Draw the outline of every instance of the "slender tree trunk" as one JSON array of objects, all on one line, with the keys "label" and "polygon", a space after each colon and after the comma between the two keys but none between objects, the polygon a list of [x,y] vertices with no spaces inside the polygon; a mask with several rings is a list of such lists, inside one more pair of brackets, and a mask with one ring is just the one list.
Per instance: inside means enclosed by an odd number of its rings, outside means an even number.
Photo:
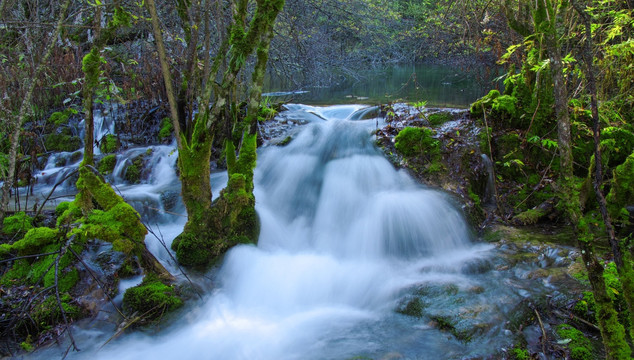
[{"label": "slender tree trunk", "polygon": [[[85,73],[86,80],[84,83],[83,96],[85,117],[84,122],[85,135],[84,136],[84,153],[82,165],[89,165],[94,166],[94,145],[95,141],[94,136],[94,97],[95,89],[98,85],[99,73],[99,66],[82,66]],[[89,60],[98,62],[100,55],[100,46],[97,44],[100,42],[101,32],[102,11],[101,6],[95,6],[94,27],[95,35],[91,58]],[[90,76],[97,81],[89,81]]]},{"label": "slender tree trunk", "polygon": [[164,81],[170,109],[170,114],[172,118],[172,122],[174,129],[174,133],[177,143],[179,151],[182,149],[181,138],[181,132],[175,93],[173,87],[169,65],[166,54],[156,8],[154,0],[146,0],[146,5],[150,13],[153,31]]},{"label": "slender tree trunk", "polygon": [[25,121],[35,88],[38,79],[51,55],[58,37],[60,33],[69,7],[71,2],[70,0],[66,0],[62,5],[56,27],[54,32],[51,36],[43,56],[40,61],[33,75],[29,80],[26,93],[23,100],[17,116],[13,118],[12,124],[10,125],[11,133],[9,154],[9,168],[2,189],[2,202],[0,208],[0,223],[4,218],[5,214],[8,209],[8,205],[10,196],[10,191],[16,171],[17,157],[17,153],[19,145],[19,138],[22,126]]}]

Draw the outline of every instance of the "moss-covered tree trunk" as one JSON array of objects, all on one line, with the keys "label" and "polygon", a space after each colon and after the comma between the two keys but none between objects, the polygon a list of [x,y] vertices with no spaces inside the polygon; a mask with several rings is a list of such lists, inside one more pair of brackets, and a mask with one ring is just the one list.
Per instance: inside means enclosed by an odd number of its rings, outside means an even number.
[{"label": "moss-covered tree trunk", "polygon": [[[7,174],[2,187],[2,195],[0,209],[0,222],[1,224],[8,209],[11,188],[16,171],[17,155],[19,144],[19,139],[23,125],[26,119],[28,111],[32,105],[31,102],[34,90],[41,73],[45,68],[49,59],[52,54],[54,47],[61,32],[66,15],[71,2],[70,0],[66,0],[62,5],[56,27],[54,32],[51,36],[43,55],[33,75],[28,81],[27,89],[19,110],[16,116],[11,119],[11,136],[9,154],[9,166]],[[4,1],[2,7],[4,10],[6,1]]]},{"label": "moss-covered tree trunk", "polygon": [[630,318],[630,342],[634,337],[634,274],[629,257],[624,256],[623,252],[628,252],[628,249],[621,249],[621,245],[617,239],[611,217],[608,211],[607,202],[602,190],[603,166],[600,139],[600,123],[595,72],[592,50],[593,44],[590,17],[578,1],[572,1],[573,6],[582,19],[585,27],[585,37],[584,46],[582,50],[582,57],[586,67],[586,77],[591,100],[591,105],[593,124],[594,154],[594,170],[593,186],[599,207],[609,240],[620,281],[623,287],[623,295],[626,301],[628,307]]},{"label": "moss-covered tree trunk", "polygon": [[[199,112],[190,122],[181,122],[185,127],[174,133],[179,139],[179,165],[183,200],[187,209],[188,221],[182,234],[175,239],[172,245],[180,262],[187,265],[203,266],[210,263],[235,244],[255,241],[257,234],[257,219],[253,194],[253,173],[256,157],[256,145],[255,126],[261,93],[262,80],[268,56],[268,49],[275,20],[284,5],[284,0],[256,0],[254,9],[247,0],[234,0],[229,3],[232,19],[226,34],[220,34],[219,38],[224,39],[212,65],[205,67],[210,76],[204,81],[188,78],[186,82],[204,83],[205,87],[200,97]],[[212,204],[212,192],[210,184],[210,158],[214,141],[222,143],[224,138],[228,139],[225,151],[227,159],[229,178],[227,188],[220,193],[218,201]],[[247,100],[247,114],[245,119],[239,119],[238,101],[245,96],[238,93],[240,72],[244,71],[247,60],[257,48],[257,53],[255,69],[252,75],[252,84]],[[230,135],[237,130],[244,132],[238,158]],[[162,43],[162,36],[158,27],[158,14],[150,9],[157,43]],[[191,28],[187,21],[188,3],[182,2],[179,9],[186,30]],[[172,82],[169,70],[164,65],[163,74],[166,86]],[[180,111],[177,99],[176,104],[170,103],[172,113]],[[188,67],[182,70],[192,76],[199,73]],[[178,99],[177,93],[173,90],[168,95]],[[186,95],[181,84],[180,98]],[[164,51],[159,50],[159,57],[165,58]],[[188,56],[195,58],[195,52],[188,52]],[[252,17],[247,16],[249,9],[253,9]],[[224,71],[220,72],[221,64],[226,64]],[[153,1],[149,0],[148,7],[153,6]],[[221,77],[220,83],[215,82]]]}]

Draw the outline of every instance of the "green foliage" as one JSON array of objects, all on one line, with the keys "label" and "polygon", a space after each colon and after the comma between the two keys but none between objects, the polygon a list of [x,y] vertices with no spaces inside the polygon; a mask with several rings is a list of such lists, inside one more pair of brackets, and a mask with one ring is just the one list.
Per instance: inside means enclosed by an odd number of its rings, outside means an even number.
[{"label": "green foliage", "polygon": [[101,174],[106,175],[112,173],[115,167],[117,162],[116,155],[112,154],[106,156],[99,161],[97,168],[98,170]]},{"label": "green foliage", "polygon": [[183,301],[179,298],[175,288],[165,284],[155,275],[151,274],[147,274],[140,285],[127,289],[123,298],[124,309],[131,313],[135,312],[141,315],[146,319],[153,320],[158,318],[168,311],[172,311],[179,308],[183,305]]},{"label": "green foliage", "polygon": [[394,140],[396,149],[405,156],[413,157],[414,156],[422,156],[426,154],[429,156],[437,155],[440,151],[439,146],[439,141],[433,138],[432,137],[432,130],[425,128],[420,128],[406,127],[398,133]]},{"label": "green foliage", "polygon": [[13,215],[5,218],[4,217],[2,231],[5,235],[13,236],[19,233],[23,233],[33,228],[33,219],[24,212],[18,212]]},{"label": "green foliage", "polygon": [[610,166],[615,166],[626,161],[628,155],[634,151],[634,133],[622,127],[607,127],[601,130],[601,140],[603,154],[608,158],[607,164]]},{"label": "green foliage", "polygon": [[119,142],[116,136],[112,134],[107,134],[103,139],[102,137],[101,142],[99,147],[102,153],[107,154],[113,153],[117,151],[119,147]]},{"label": "green foliage", "polygon": [[159,141],[163,141],[168,139],[171,138],[174,127],[172,121],[169,117],[165,117],[161,122],[160,130],[158,136]]}]

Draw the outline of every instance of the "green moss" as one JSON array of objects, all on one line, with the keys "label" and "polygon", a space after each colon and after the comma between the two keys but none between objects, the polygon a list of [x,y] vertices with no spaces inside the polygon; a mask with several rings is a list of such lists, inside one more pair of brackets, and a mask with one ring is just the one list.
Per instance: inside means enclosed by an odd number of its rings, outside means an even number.
[{"label": "green moss", "polygon": [[432,130],[425,128],[420,128],[406,127],[398,133],[394,140],[396,149],[402,154],[406,156],[421,156],[426,155],[430,157],[439,153],[439,143],[437,139],[432,138]]},{"label": "green moss", "polygon": [[614,171],[610,191],[606,198],[607,203],[610,214],[615,221],[623,223],[627,223],[628,219],[624,217],[625,213],[621,211],[626,205],[634,204],[634,152],[628,156],[625,162],[617,167]]},{"label": "green moss", "polygon": [[169,117],[165,117],[161,122],[161,124],[158,136],[159,141],[163,141],[167,139],[171,138],[174,127],[172,121]]},{"label": "green moss", "polygon": [[522,348],[514,347],[511,351],[511,359],[516,360],[529,360],[532,358],[531,357],[527,350]]},{"label": "green moss", "polygon": [[130,313],[136,312],[140,315],[142,315],[147,319],[155,319],[159,317],[167,311],[172,311],[182,306],[183,302],[178,296],[174,287],[164,284],[156,275],[148,274],[140,285],[128,289],[124,294],[123,303],[126,310]]},{"label": "green moss", "polygon": [[[58,216],[56,224],[58,228],[59,227],[65,224],[68,225],[78,219],[82,216],[82,212],[76,201],[72,201],[74,202],[60,203],[59,207],[64,209],[62,214]],[[68,204],[67,206],[61,204]],[[56,211],[57,214],[57,208]]]},{"label": "green moss", "polygon": [[172,244],[172,247],[176,252],[179,263],[190,266],[203,266],[207,264],[214,255],[209,246],[208,242],[214,239],[203,239],[203,237],[190,233],[184,232],[177,237]]},{"label": "green moss", "polygon": [[106,156],[100,160],[97,166],[98,170],[101,174],[106,175],[112,173],[115,167],[117,162],[116,155],[112,154]]},{"label": "green moss", "polygon": [[28,231],[22,239],[17,241],[11,245],[11,250],[16,251],[21,255],[26,255],[41,253],[42,248],[57,241],[60,232],[56,229],[52,229],[47,227],[37,227],[39,228],[34,228]]},{"label": "green moss", "polygon": [[118,139],[115,135],[111,134],[108,134],[100,140],[100,145],[99,147],[102,153],[107,154],[116,152],[119,148],[119,143]]},{"label": "green moss", "polygon": [[532,225],[537,223],[545,214],[544,210],[536,209],[531,209],[523,212],[517,215],[513,218],[514,222],[518,223],[522,225]]},{"label": "green moss", "polygon": [[517,100],[515,97],[507,95],[503,95],[494,99],[492,103],[492,109],[498,113],[507,115],[513,118],[516,114],[516,108]]},{"label": "green moss", "polygon": [[62,215],[64,212],[68,210],[71,204],[71,202],[69,202],[63,201],[65,202],[60,202],[56,207],[55,211],[55,215],[58,217]]},{"label": "green moss", "polygon": [[46,136],[45,135],[44,144],[48,151],[59,151],[72,152],[77,150],[81,148],[82,142],[80,137],[63,134],[50,134]]},{"label": "green moss", "polygon": [[[62,313],[61,312],[55,296],[48,296],[42,303],[36,306],[31,315],[36,324],[41,328],[45,328],[49,326],[53,326],[63,321]],[[80,308],[72,303],[73,301],[71,297],[67,294],[62,294],[60,297],[62,307],[66,315],[69,320],[76,319],[81,316],[81,312]]]},{"label": "green moss", "polygon": [[88,216],[82,229],[89,238],[97,238],[112,243],[114,250],[129,254],[141,248],[147,231],[141,222],[139,214],[129,205],[122,201],[107,211],[95,210]]},{"label": "green moss", "polygon": [[591,342],[585,337],[583,333],[570,325],[565,324],[557,325],[556,332],[561,341],[568,341],[567,346],[571,360],[591,360],[596,358]]},{"label": "green moss", "polygon": [[253,191],[253,173],[256,165],[257,153],[256,154],[257,146],[257,135],[253,134],[254,135],[245,135],[243,141],[237,161],[236,166],[236,172],[242,174],[245,178],[245,190],[250,193]]},{"label": "green moss", "polygon": [[453,116],[448,112],[436,112],[438,113],[431,114],[427,117],[429,122],[431,126],[437,126],[449,121],[453,119]]},{"label": "green moss", "polygon": [[501,95],[498,90],[491,90],[488,94],[479,99],[470,106],[470,111],[473,116],[479,117],[483,115],[483,108],[486,109],[491,108],[493,101]]},{"label": "green moss", "polygon": [[33,219],[24,212],[18,212],[13,215],[5,218],[3,222],[2,232],[7,235],[13,236],[19,233],[23,233],[33,228]]}]

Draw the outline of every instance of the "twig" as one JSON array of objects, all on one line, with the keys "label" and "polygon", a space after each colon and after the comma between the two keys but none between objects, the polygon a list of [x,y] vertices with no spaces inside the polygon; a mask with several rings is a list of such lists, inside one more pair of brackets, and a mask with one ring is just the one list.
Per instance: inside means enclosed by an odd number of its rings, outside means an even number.
[{"label": "twig", "polygon": [[493,183],[495,192],[496,202],[496,208],[499,212],[499,196],[497,188],[497,180],[495,172],[495,165],[493,157],[492,147],[491,142],[489,130],[488,123],[486,115],[486,111],[484,107],[484,104],[481,104],[483,113],[483,116],[485,124],[485,128],[487,135],[487,139],[489,151],[490,159],[492,164],[491,168],[493,175]]},{"label": "twig", "polygon": [[116,305],[113,300],[108,293],[107,289],[105,288],[97,278],[92,271],[79,255],[70,247],[68,249],[84,266],[93,279],[95,280],[98,285],[104,292],[108,300],[119,314],[125,319],[127,320],[127,318],[120,310]]},{"label": "twig", "polygon": [[46,197],[36,213],[34,217],[35,219],[40,214],[43,209],[43,208],[46,203],[50,198],[55,190],[58,186],[79,171],[76,169],[70,173],[61,180],[56,183],[49,193],[47,197]]},{"label": "twig", "polygon": [[9,259],[1,260],[0,259],[0,263],[3,263],[17,260],[42,256],[46,256],[54,254],[59,253],[59,251],[60,250],[52,252],[39,254],[23,256],[15,257]]},{"label": "twig", "polygon": [[575,315],[571,313],[565,314],[557,310],[553,310],[553,313],[557,316],[561,317],[562,318],[568,318],[582,323],[587,326],[592,328],[598,331],[600,331],[599,327],[594,324]]},{"label": "twig", "polygon": [[536,308],[534,309],[533,309],[537,317],[538,321],[539,322],[542,334],[541,344],[542,346],[542,352],[546,357],[546,350],[545,343],[547,340],[547,336],[543,323],[539,314],[539,313]]}]

